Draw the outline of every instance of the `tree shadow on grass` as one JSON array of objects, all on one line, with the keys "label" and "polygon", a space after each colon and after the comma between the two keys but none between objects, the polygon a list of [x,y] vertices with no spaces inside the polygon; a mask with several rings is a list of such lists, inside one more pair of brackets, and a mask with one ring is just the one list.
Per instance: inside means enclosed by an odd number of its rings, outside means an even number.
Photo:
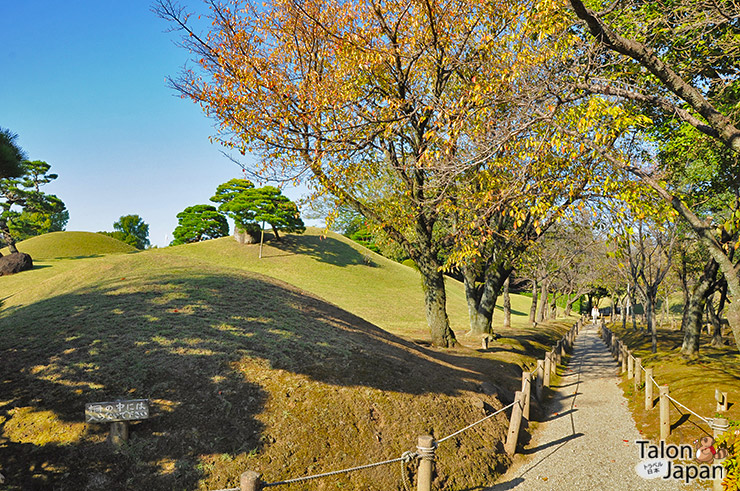
[{"label": "tree shadow on grass", "polygon": [[278,241],[271,241],[270,245],[282,251],[293,254],[299,254],[306,255],[322,262],[342,267],[366,264],[363,254],[349,245],[339,240],[328,236],[326,237],[315,235],[288,235],[283,237]]},{"label": "tree shadow on grass", "polygon": [[[360,386],[410,394],[455,394],[496,377],[504,384],[515,384],[518,366],[427,349],[394,336],[341,309],[280,282],[251,274],[193,274],[183,276],[153,273],[145,279],[117,280],[6,311],[0,322],[0,463],[11,489],[135,489],[194,489],[204,472],[197,459],[204,454],[250,453],[263,447],[263,423],[255,417],[263,411],[269,396],[259,378],[282,370],[328,384],[346,387]],[[131,442],[118,452],[103,442],[108,426],[82,424],[85,403],[119,399],[148,398],[154,402],[153,418],[133,424]],[[17,426],[20,421],[59,420],[59,427],[79,434],[59,435],[37,423],[26,429]]]}]

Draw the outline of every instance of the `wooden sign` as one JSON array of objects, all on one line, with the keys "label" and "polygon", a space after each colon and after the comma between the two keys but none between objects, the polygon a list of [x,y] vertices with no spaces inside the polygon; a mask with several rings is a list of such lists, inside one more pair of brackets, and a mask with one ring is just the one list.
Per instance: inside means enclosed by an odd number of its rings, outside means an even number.
[{"label": "wooden sign", "polygon": [[134,400],[123,400],[111,402],[86,403],[85,408],[86,423],[111,423],[115,422],[148,419],[149,417],[149,401],[146,399],[138,399]]}]

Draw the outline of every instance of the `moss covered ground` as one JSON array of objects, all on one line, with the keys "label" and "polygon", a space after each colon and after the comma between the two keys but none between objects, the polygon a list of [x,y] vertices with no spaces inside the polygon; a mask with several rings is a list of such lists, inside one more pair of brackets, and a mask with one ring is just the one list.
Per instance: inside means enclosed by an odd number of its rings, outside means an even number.
[{"label": "moss covered ground", "polygon": [[[621,324],[611,327],[616,335],[626,343],[636,357],[641,357],[644,366],[653,368],[655,381],[661,385],[668,385],[671,396],[679,402],[704,418],[722,417],[734,421],[740,420],[740,357],[734,344],[715,349],[710,346],[711,338],[706,332],[702,334],[699,357],[691,359],[683,357],[680,352],[683,334],[679,329],[658,329],[658,353],[651,353],[651,336],[644,331],[632,329],[630,323],[628,329],[622,329]],[[639,431],[648,439],[656,441],[660,439],[658,396],[658,387],[653,388],[654,408],[646,411],[643,386],[635,391],[633,382],[624,374],[622,384]],[[707,434],[711,435],[712,431],[705,422],[677,404],[670,403],[671,434],[667,443],[690,444]],[[727,412],[717,413],[715,389],[728,393],[729,407]]]}]

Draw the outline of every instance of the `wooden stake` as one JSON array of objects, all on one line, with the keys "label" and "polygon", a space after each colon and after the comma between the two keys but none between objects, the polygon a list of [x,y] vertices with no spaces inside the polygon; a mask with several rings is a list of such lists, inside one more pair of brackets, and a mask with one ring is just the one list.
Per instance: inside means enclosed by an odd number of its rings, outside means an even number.
[{"label": "wooden stake", "polygon": [[636,395],[639,389],[639,384],[641,383],[642,373],[642,362],[641,358],[635,358],[634,363],[634,391]]},{"label": "wooden stake", "polygon": [[522,398],[523,396],[521,391],[515,391],[515,403],[512,407],[512,412],[506,442],[504,448],[507,454],[512,455],[515,453],[522,416]]},{"label": "wooden stake", "polygon": [[528,423],[530,418],[530,411],[531,389],[531,372],[525,371],[522,375],[522,383],[523,405],[522,416]]},{"label": "wooden stake", "polygon": [[653,376],[653,368],[645,368],[645,409],[650,410],[654,408],[653,401],[653,387],[654,385],[652,380]]},{"label": "wooden stake", "polygon": [[664,441],[670,436],[670,429],[669,396],[669,386],[660,386],[660,393],[660,439]]},{"label": "wooden stake", "polygon": [[128,421],[120,421],[111,423],[110,431],[109,436],[109,440],[112,444],[116,446],[120,446],[127,442],[129,438],[129,425]]},{"label": "wooden stake", "polygon": [[257,472],[253,471],[247,471],[242,473],[240,477],[240,491],[258,491],[262,489],[261,474]]},{"label": "wooden stake", "polygon": [[434,451],[435,445],[434,438],[428,435],[418,436],[417,444],[417,448],[422,456],[418,466],[417,487],[417,491],[431,491],[432,478],[434,467]]},{"label": "wooden stake", "polygon": [[536,381],[536,396],[538,401],[542,401],[544,381],[545,367],[545,360],[537,360]]}]

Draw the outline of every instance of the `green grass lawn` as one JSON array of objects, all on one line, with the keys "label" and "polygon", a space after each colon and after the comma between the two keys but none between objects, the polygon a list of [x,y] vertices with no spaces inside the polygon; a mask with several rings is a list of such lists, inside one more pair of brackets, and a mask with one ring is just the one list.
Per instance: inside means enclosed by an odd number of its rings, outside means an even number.
[{"label": "green grass lawn", "polygon": [[[215,489],[235,486],[243,469],[258,469],[271,481],[396,457],[413,447],[417,436],[428,432],[440,438],[480,418],[489,409],[508,403],[520,384],[521,368],[530,368],[573,321],[529,328],[524,315],[514,315],[514,326],[485,352],[477,349],[479,340],[466,338],[466,310],[461,284],[449,281],[449,318],[465,346],[447,350],[432,349],[420,341],[428,339],[418,272],[367,251],[339,236],[311,230],[304,236],[288,236],[284,242],[266,245],[259,260],[257,245],[241,246],[230,238],[130,254],[81,250],[62,260],[52,250],[60,235],[35,238],[37,250],[46,250],[33,270],[0,279],[0,471],[8,478],[7,489]],[[470,489],[490,481],[508,465],[508,457],[490,449],[505,436],[506,420],[502,417],[439,448],[438,485],[446,489]],[[119,398],[150,398],[154,403],[153,418],[133,424],[131,441],[118,451],[105,443],[107,427],[83,422],[83,404]],[[337,478],[321,486],[343,486],[349,489],[403,489],[399,468],[381,469]],[[528,312],[529,300],[513,296],[514,311]],[[316,489],[297,485],[284,489]],[[482,392],[484,383],[496,389]]]},{"label": "green grass lawn", "polygon": [[[67,258],[97,257],[108,254],[128,253],[138,251],[133,247],[111,237],[96,233],[86,232],[53,232],[45,235],[31,238],[17,245],[20,252],[24,252],[32,256],[33,260],[43,260]],[[5,248],[0,251],[4,255],[10,252]]]}]

